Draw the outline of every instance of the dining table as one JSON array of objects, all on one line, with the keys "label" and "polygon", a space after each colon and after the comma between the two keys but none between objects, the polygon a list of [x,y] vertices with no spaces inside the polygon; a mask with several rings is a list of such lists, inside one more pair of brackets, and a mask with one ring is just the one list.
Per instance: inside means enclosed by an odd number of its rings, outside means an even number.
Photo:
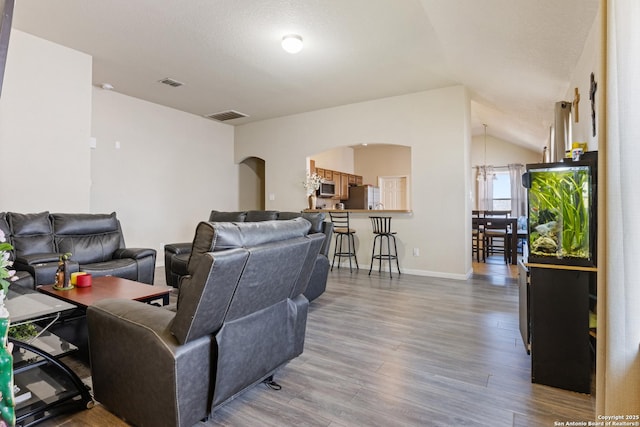
[{"label": "dining table", "polygon": [[[516,217],[495,217],[475,218],[474,216],[473,221],[477,221],[478,226],[482,228],[487,224],[491,224],[493,228],[505,228],[507,231],[505,237],[505,249],[507,252],[507,258],[512,265],[517,265],[517,245],[520,234],[517,226],[518,218]],[[513,230],[517,230],[514,234]]]}]

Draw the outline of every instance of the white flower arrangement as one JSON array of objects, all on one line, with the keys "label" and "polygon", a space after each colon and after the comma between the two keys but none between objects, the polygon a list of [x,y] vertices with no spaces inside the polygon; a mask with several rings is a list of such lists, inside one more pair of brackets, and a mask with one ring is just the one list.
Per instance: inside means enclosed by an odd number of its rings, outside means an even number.
[{"label": "white flower arrangement", "polygon": [[306,179],[302,183],[307,192],[308,195],[310,195],[320,188],[320,185],[323,179],[321,176],[316,173],[311,174],[307,172]]},{"label": "white flower arrangement", "polygon": [[10,267],[13,266],[13,261],[9,260],[10,253],[9,252],[13,250],[13,246],[9,243],[7,243],[7,239],[2,230],[0,230],[0,288],[6,297],[9,287],[10,282],[18,280],[15,270],[11,270]]},{"label": "white flower arrangement", "polygon": [[13,263],[10,259],[10,251],[13,250],[12,245],[6,242],[6,237],[3,231],[0,229],[0,290],[6,297],[10,283],[11,282],[17,280],[18,278],[15,274],[15,270],[10,269]]}]

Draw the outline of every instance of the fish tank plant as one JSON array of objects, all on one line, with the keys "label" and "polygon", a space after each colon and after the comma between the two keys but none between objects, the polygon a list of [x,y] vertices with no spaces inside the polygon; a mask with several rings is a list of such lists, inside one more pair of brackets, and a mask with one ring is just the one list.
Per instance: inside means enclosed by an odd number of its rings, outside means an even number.
[{"label": "fish tank plant", "polygon": [[528,227],[529,263],[547,263],[586,266],[596,266],[596,171],[594,159],[573,162],[529,165],[524,181],[528,189]]}]

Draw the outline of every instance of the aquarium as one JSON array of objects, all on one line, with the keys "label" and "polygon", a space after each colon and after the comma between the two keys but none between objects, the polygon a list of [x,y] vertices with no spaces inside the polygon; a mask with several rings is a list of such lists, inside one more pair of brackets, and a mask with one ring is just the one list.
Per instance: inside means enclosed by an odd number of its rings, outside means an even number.
[{"label": "aquarium", "polygon": [[547,263],[586,266],[596,266],[596,177],[595,159],[573,162],[527,165],[527,173],[524,181],[528,189],[528,246],[530,263]]}]

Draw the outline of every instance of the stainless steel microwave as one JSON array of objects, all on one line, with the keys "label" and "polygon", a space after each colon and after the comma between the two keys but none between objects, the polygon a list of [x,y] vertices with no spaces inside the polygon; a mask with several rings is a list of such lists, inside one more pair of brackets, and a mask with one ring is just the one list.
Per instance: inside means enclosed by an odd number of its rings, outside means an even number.
[{"label": "stainless steel microwave", "polygon": [[317,195],[320,197],[334,197],[336,194],[336,187],[335,182],[331,181],[324,181],[320,183],[320,186],[317,191]]}]

